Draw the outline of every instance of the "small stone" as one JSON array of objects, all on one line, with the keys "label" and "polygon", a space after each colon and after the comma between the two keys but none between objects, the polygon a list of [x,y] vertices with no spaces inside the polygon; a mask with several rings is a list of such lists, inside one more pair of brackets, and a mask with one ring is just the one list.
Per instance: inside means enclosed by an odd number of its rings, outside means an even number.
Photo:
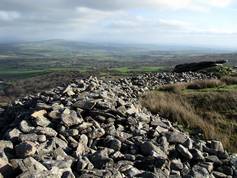
[{"label": "small stone", "polygon": [[53,153],[52,156],[53,154],[53,159],[58,160],[63,160],[66,161],[64,160],[71,161],[71,157],[66,154],[63,149],[64,148],[59,147],[57,148],[54,150],[53,149]]},{"label": "small stone", "polygon": [[44,164],[46,167],[47,168],[50,170],[51,169],[54,167],[56,167],[60,169],[67,169],[69,170],[71,168],[73,161],[69,159],[61,160],[57,160],[45,159],[44,162]]},{"label": "small stone", "polygon": [[137,176],[135,175],[141,174],[141,171],[134,167],[132,167],[130,168],[124,172],[123,172],[128,178],[132,178]]},{"label": "small stone", "polygon": [[204,162],[199,164],[200,166],[205,168],[211,173],[212,172],[214,167],[212,162]]},{"label": "small stone", "polygon": [[105,146],[112,149],[116,151],[119,151],[120,150],[122,145],[121,141],[111,136],[108,136],[105,140]]},{"label": "small stone", "polygon": [[83,122],[83,119],[78,117],[76,111],[70,110],[68,108],[64,110],[64,113],[63,111],[61,118],[62,116],[62,121],[65,125],[65,126],[69,127],[72,126],[77,125]]},{"label": "small stone", "polygon": [[171,163],[170,168],[173,170],[182,170],[183,169],[183,165],[181,161],[179,160],[172,160]]},{"label": "small stone", "polygon": [[77,147],[76,154],[78,157],[82,155],[84,155],[88,148],[87,147],[88,141],[88,137],[87,136],[83,134],[83,135],[80,136],[79,142]]},{"label": "small stone", "polygon": [[156,129],[157,132],[161,134],[161,133],[165,133],[168,132],[168,129],[164,128],[160,126],[157,126]]},{"label": "small stone", "polygon": [[69,131],[69,135],[72,136],[78,136],[79,135],[79,131],[76,129],[70,129]]},{"label": "small stone", "polygon": [[40,172],[45,171],[47,171],[47,168],[41,164],[41,163],[37,161],[32,157],[28,157],[22,160],[14,160],[17,162],[15,163],[19,165],[18,166],[22,172],[25,172],[30,171],[32,173]]},{"label": "small stone", "polygon": [[126,103],[123,99],[119,98],[118,98],[117,102],[118,106],[122,106],[126,105]]},{"label": "small stone", "polygon": [[95,167],[95,168],[100,169],[110,168],[113,167],[114,162],[113,159],[109,158],[108,155],[108,149],[105,149],[97,151],[89,157],[89,159]]},{"label": "small stone", "polygon": [[223,173],[215,171],[213,171],[212,174],[217,178],[228,178],[226,177],[228,176]]},{"label": "small stone", "polygon": [[20,158],[24,158],[28,156],[34,155],[35,154],[37,150],[36,148],[36,144],[32,142],[28,141],[21,143],[15,146],[17,147],[15,147],[16,155]]},{"label": "small stone", "polygon": [[162,147],[163,151],[168,152],[169,144],[169,142],[168,142],[166,137],[164,136],[162,136],[159,140],[159,142]]},{"label": "small stone", "polygon": [[200,178],[198,177],[203,178],[208,178],[209,177],[209,173],[206,168],[202,167],[198,165],[195,165],[192,169],[192,173],[193,177],[195,177]]},{"label": "small stone", "polygon": [[178,143],[183,144],[188,138],[187,136],[182,133],[178,132],[171,132],[167,133],[168,142],[174,144]]},{"label": "small stone", "polygon": [[51,111],[48,115],[51,119],[55,119],[56,120],[61,118],[61,112],[58,110],[55,110]]},{"label": "small stone", "polygon": [[81,101],[77,101],[77,102],[73,104],[74,107],[83,109],[87,110],[91,110],[95,107],[96,103],[96,102],[88,100],[84,101],[86,100],[79,100]]},{"label": "small stone", "polygon": [[38,135],[34,133],[30,134],[20,134],[19,138],[21,142],[29,141],[34,142],[38,141]]},{"label": "small stone", "polygon": [[161,157],[166,158],[167,156],[160,148],[152,143],[153,142],[148,141],[146,143],[145,141],[142,145],[141,143],[140,149],[141,147],[141,152],[146,156],[150,155],[153,156]]},{"label": "small stone", "polygon": [[191,149],[190,151],[193,156],[194,161],[195,160],[200,160],[198,161],[203,160],[206,158],[203,156],[203,154],[200,150],[196,149]]},{"label": "small stone", "polygon": [[61,177],[62,178],[75,178],[75,175],[71,172],[73,171],[67,171],[63,172],[63,173]]},{"label": "small stone", "polygon": [[224,148],[221,142],[219,141],[211,141],[211,145],[210,143],[211,148],[218,152],[224,152]]},{"label": "small stone", "polygon": [[189,149],[192,149],[193,145],[193,141],[189,138],[183,143],[183,147],[184,146]]},{"label": "small stone", "polygon": [[[144,172],[138,175],[135,176],[137,177],[141,178],[139,177],[144,178],[158,178],[160,177],[155,174],[151,172],[147,171]],[[166,178],[168,178],[167,176]]]},{"label": "small stone", "polygon": [[177,147],[176,146],[178,152],[187,159],[189,159],[189,160],[193,158],[192,154],[189,152],[189,150],[182,145],[180,144],[178,144]]},{"label": "small stone", "polygon": [[1,140],[0,141],[0,150],[5,150],[7,148],[12,150],[13,148],[13,143],[11,141]]},{"label": "small stone", "polygon": [[132,106],[128,109],[127,108],[126,114],[129,115],[133,115],[137,113],[138,113],[138,107],[137,109],[134,105],[130,105]]},{"label": "small stone", "polygon": [[230,162],[237,170],[237,154],[234,154],[230,156]]},{"label": "small stone", "polygon": [[48,126],[50,123],[50,121],[44,116],[45,114],[46,116],[47,112],[46,110],[42,110],[34,112],[31,116],[32,116],[33,119],[34,117],[34,123],[35,121],[36,125],[44,127]]},{"label": "small stone", "polygon": [[62,92],[65,93],[69,96],[71,96],[75,95],[75,94],[72,87],[70,85]]},{"label": "small stone", "polygon": [[41,143],[45,142],[47,139],[45,135],[39,135],[38,137],[38,141]]},{"label": "small stone", "polygon": [[68,143],[62,139],[58,138],[59,137],[54,137],[53,140],[55,142],[56,146],[63,149],[67,149],[68,145]]},{"label": "small stone", "polygon": [[233,176],[234,172],[232,167],[230,166],[224,166],[226,165],[219,167],[218,166],[217,171],[223,173],[227,175]]},{"label": "small stone", "polygon": [[86,129],[92,126],[93,126],[93,124],[89,122],[84,122],[78,126],[78,130],[81,131]]},{"label": "small stone", "polygon": [[16,128],[15,128],[11,130],[6,133],[6,138],[12,141],[18,140],[19,137],[22,132]]},{"label": "small stone", "polygon": [[34,127],[29,126],[28,122],[24,120],[23,119],[20,123],[19,127],[22,132],[24,133],[28,133],[34,130]]},{"label": "small stone", "polygon": [[89,137],[93,139],[99,138],[103,136],[104,134],[105,136],[105,130],[102,128],[97,128],[93,130],[92,133],[89,134]]},{"label": "small stone", "polygon": [[221,165],[222,163],[222,162],[218,157],[214,155],[211,155],[206,157],[206,161],[211,162],[215,163],[213,164],[216,165]]},{"label": "small stone", "polygon": [[13,168],[11,164],[9,163],[8,162],[8,161],[0,156],[0,178],[2,175],[2,178],[6,178],[10,177],[8,178],[14,177],[16,176]]},{"label": "small stone", "polygon": [[87,157],[79,157],[77,164],[77,171],[80,171],[85,169],[89,169],[89,170],[94,168],[93,164],[91,163]]},{"label": "small stone", "polygon": [[38,132],[41,134],[51,137],[53,137],[57,136],[58,133],[53,129],[49,127],[37,127],[36,130]]}]

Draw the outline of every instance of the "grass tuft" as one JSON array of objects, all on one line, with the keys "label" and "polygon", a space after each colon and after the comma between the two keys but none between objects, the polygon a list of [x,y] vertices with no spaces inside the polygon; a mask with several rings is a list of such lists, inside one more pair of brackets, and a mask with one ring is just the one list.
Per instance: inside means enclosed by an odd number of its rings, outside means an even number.
[{"label": "grass tuft", "polygon": [[187,89],[198,89],[213,88],[222,86],[225,84],[221,81],[216,79],[217,80],[203,80],[191,82],[191,83],[187,85]]}]

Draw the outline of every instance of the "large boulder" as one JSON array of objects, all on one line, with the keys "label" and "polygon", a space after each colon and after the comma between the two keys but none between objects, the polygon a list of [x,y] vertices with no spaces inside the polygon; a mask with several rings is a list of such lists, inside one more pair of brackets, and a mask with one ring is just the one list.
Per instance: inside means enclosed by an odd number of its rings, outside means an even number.
[{"label": "large boulder", "polygon": [[228,61],[222,60],[218,61],[205,61],[203,62],[189,63],[176,65],[173,71],[174,72],[180,73],[184,72],[188,72],[190,71],[194,72],[207,68],[216,66],[222,64],[226,63]]}]

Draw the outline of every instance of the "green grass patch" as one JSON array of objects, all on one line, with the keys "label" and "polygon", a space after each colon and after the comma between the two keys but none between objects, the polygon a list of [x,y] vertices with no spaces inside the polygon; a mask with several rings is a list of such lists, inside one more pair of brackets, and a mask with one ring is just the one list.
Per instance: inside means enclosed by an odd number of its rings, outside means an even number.
[{"label": "green grass patch", "polygon": [[55,68],[39,69],[7,69],[5,68],[0,70],[0,78],[9,79],[20,79],[29,78],[42,75],[47,74],[54,72],[62,72],[77,71],[82,72],[82,73],[87,71],[87,69],[85,68],[58,68],[59,67]]},{"label": "green grass patch", "polygon": [[181,92],[187,93],[191,93],[190,92],[192,93],[203,92],[226,92],[237,91],[237,85],[225,85],[223,86],[211,88],[197,89],[185,89]]},{"label": "green grass patch", "polygon": [[145,66],[147,67],[142,67],[134,68],[124,67],[112,68],[111,70],[116,72],[123,73],[127,73],[138,72],[142,72],[140,73],[145,72],[159,72],[163,69],[165,68],[163,66],[155,67],[157,66],[152,67],[154,66]]}]

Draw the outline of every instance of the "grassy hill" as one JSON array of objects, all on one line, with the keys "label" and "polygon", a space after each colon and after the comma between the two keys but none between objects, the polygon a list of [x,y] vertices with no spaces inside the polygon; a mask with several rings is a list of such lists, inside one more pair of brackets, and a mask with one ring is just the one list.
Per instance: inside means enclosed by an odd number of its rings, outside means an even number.
[{"label": "grassy hill", "polygon": [[231,151],[237,152],[237,119],[236,121],[237,115],[237,76],[232,77],[226,77],[219,80],[196,81],[192,83],[186,83],[162,86],[159,90],[148,93],[142,100],[144,106],[146,107],[154,113],[158,113],[167,118],[170,118],[172,121],[182,125],[194,136],[198,136],[198,133],[202,132],[204,138],[221,140],[225,146],[227,148]]}]

